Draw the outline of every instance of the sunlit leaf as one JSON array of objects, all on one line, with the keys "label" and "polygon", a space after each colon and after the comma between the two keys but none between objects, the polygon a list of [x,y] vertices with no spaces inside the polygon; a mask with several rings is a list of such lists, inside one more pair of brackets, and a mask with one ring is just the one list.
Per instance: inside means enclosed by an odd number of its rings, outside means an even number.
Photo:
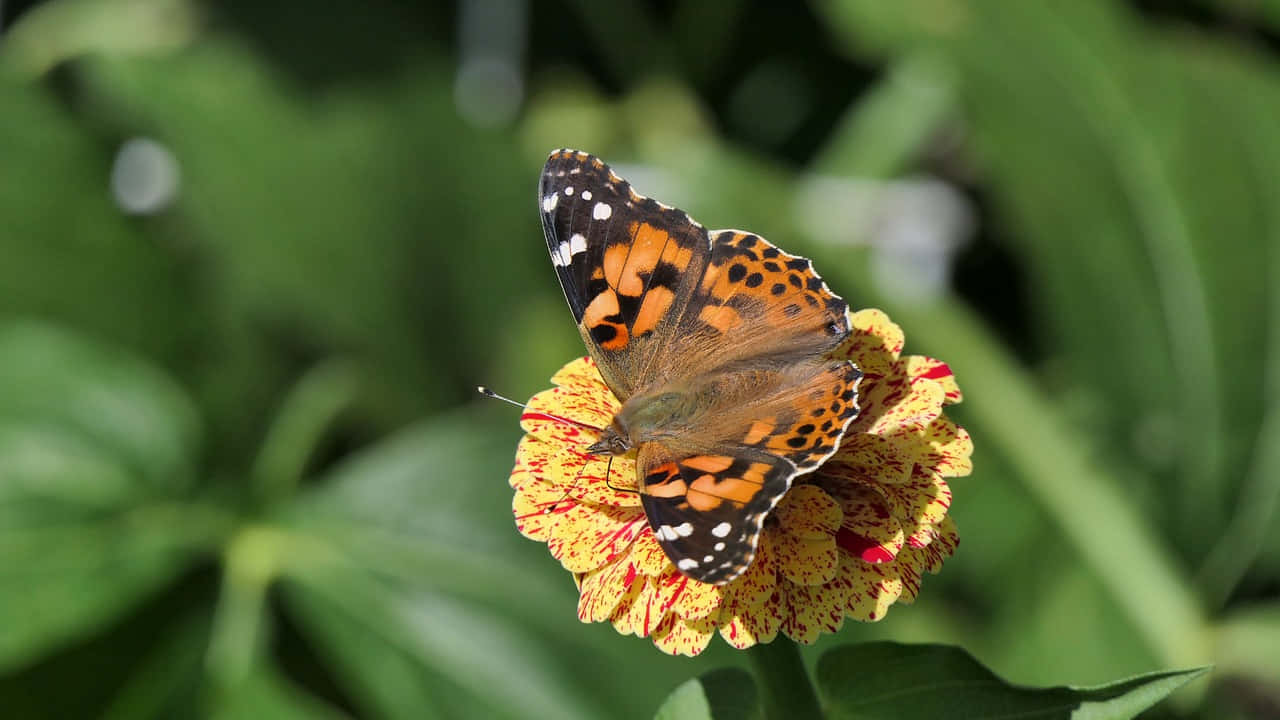
[{"label": "sunlit leaf", "polygon": [[756,694],[755,684],[750,674],[743,670],[728,668],[713,671],[687,681],[675,689],[662,704],[654,716],[655,720],[749,720],[762,717]]},{"label": "sunlit leaf", "polygon": [[974,719],[1020,717],[1076,719],[1129,718],[1152,706],[1189,681],[1207,672],[1205,668],[1149,674],[1097,687],[1083,688],[1062,687],[1038,689],[1010,686],[958,648],[935,645],[906,646],[893,643],[871,643],[834,649],[818,660],[817,681],[829,717],[865,720],[953,717]]}]

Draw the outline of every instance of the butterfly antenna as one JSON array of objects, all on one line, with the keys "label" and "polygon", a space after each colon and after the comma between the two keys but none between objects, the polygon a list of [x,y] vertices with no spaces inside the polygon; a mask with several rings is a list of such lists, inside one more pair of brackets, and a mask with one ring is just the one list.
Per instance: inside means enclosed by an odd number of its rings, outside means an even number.
[{"label": "butterfly antenna", "polygon": [[610,455],[606,468],[605,483],[608,488],[616,492],[640,494],[638,488],[631,488],[614,486],[610,481],[612,460],[614,456]]},{"label": "butterfly antenna", "polygon": [[599,432],[604,429],[592,425],[553,414],[540,411],[532,410],[527,404],[519,402],[499,394],[485,386],[478,386],[477,390],[480,394],[490,398],[499,400],[526,410],[521,419],[547,419],[564,424]]},{"label": "butterfly antenna", "polygon": [[[591,425],[552,414],[531,410],[527,405],[501,395],[486,386],[478,386],[477,391],[484,396],[502,401],[526,410],[521,419],[535,418],[547,419],[569,425],[600,432],[602,429]],[[556,511],[579,483],[586,469],[586,461],[580,467],[573,481],[567,485],[561,496],[554,502],[542,510],[545,515]],[[612,455],[610,455],[608,468],[612,466]],[[608,470],[606,476],[606,484],[608,481]]]}]

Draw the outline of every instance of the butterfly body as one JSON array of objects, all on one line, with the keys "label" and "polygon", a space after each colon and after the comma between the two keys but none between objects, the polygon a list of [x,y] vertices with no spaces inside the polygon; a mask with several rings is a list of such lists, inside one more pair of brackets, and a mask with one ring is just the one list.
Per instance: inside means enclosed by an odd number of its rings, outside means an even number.
[{"label": "butterfly body", "polygon": [[731,230],[708,232],[685,213],[639,195],[596,157],[563,149],[549,158],[538,189],[544,232],[565,295],[587,347],[605,381],[623,405],[588,452],[620,455],[636,452],[638,490],[653,533],[679,571],[706,583],[727,583],[741,574],[753,559],[764,520],[797,476],[813,469],[834,452],[847,425],[857,413],[856,386],[861,374],[853,363],[830,356],[849,334],[845,303],[827,288],[806,259],[788,255],[754,234]]}]

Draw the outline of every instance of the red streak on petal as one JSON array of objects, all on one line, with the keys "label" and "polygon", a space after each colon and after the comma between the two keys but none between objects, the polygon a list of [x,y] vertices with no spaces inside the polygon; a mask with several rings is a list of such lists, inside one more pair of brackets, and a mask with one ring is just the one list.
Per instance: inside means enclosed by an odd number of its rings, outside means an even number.
[{"label": "red streak on petal", "polygon": [[564,420],[556,416],[537,412],[524,412],[520,418],[521,422],[528,420],[532,420],[554,422],[562,424],[566,433],[572,436],[579,433],[578,428],[564,422]]},{"label": "red streak on petal", "polygon": [[894,560],[894,555],[882,547],[878,545],[865,551],[860,557],[865,561],[874,564],[878,564]]},{"label": "red streak on petal", "polygon": [[872,540],[842,527],[836,532],[836,541],[838,546],[850,554],[856,556],[869,563],[877,564],[894,560],[894,555]]},{"label": "red streak on petal", "polygon": [[611,534],[606,534],[602,536],[600,540],[593,546],[598,549],[602,546],[607,544],[611,544],[632,528],[640,520],[634,520],[624,524],[617,530]]},{"label": "red streak on petal", "polygon": [[945,378],[954,374],[946,363],[939,363],[939,364],[920,376],[923,378],[934,379]]},{"label": "red streak on petal", "polygon": [[629,588],[637,576],[637,572],[635,564],[633,563],[628,565],[624,581],[624,587]]}]

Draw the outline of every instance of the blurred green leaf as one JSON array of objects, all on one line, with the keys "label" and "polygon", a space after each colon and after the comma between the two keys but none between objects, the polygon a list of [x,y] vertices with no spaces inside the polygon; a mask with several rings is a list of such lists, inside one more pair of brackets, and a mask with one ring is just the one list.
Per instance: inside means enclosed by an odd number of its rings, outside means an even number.
[{"label": "blurred green leaf", "polygon": [[655,720],[727,720],[731,719],[750,720],[761,718],[761,710],[757,700],[754,680],[748,672],[733,668],[726,668],[712,671],[687,681],[675,689],[662,704],[655,715]]},{"label": "blurred green leaf", "polygon": [[1128,719],[1154,705],[1187,682],[1207,672],[1206,668],[1149,674],[1101,686],[1086,688],[1065,687],[1034,689],[1008,685],[959,648],[935,645],[906,646],[893,643],[869,643],[835,649],[818,660],[817,682],[830,718],[857,718],[861,720],[953,717],[958,718],[1003,718],[1014,717]]},{"label": "blurred green leaf", "polygon": [[855,104],[832,132],[830,141],[816,156],[815,172],[848,174],[857,177],[884,178],[894,177],[906,171],[956,112],[956,89],[947,64],[926,53],[906,56],[894,64],[889,73]]},{"label": "blurred green leaf", "polygon": [[251,718],[265,720],[337,720],[348,716],[341,711],[297,686],[270,666],[264,666],[256,669],[239,688],[237,693],[223,702],[210,716],[216,720],[236,720],[242,718]]},{"label": "blurred green leaf", "polygon": [[0,154],[7,170],[0,174],[0,216],[5,218],[4,232],[0,232],[0,250],[7,261],[0,265],[0,320],[38,315],[94,332],[104,338],[127,345],[140,354],[163,359],[184,356],[186,336],[201,322],[187,298],[183,268],[171,246],[147,241],[140,227],[115,206],[108,190],[112,153],[111,140],[101,137],[96,126],[77,116],[50,87],[26,84],[0,72],[0,104],[5,110],[5,122],[0,124]]},{"label": "blurred green leaf", "polygon": [[166,375],[128,354],[50,325],[27,321],[0,322],[0,568],[0,618],[21,618],[0,635],[0,668],[10,668],[106,622],[172,576],[194,550],[205,548],[218,537],[223,520],[217,511],[174,503],[174,495],[190,482],[199,427],[196,414],[185,394]]},{"label": "blurred green leaf", "polygon": [[25,75],[40,75],[60,62],[93,52],[128,53],[167,50],[183,46],[192,40],[200,22],[195,5],[187,0],[56,0],[37,5],[22,16],[20,22],[8,29],[0,58],[0,63]]},{"label": "blurred green leaf", "polygon": [[[172,149],[182,169],[182,193],[174,210],[183,220],[171,231],[207,257],[204,293],[228,318],[229,328],[252,318],[259,331],[304,348],[312,358],[327,351],[347,353],[370,380],[361,404],[374,419],[393,425],[459,398],[473,382],[467,375],[490,362],[496,319],[504,316],[492,299],[507,297],[529,273],[529,258],[546,255],[537,238],[531,196],[535,167],[522,176],[514,143],[506,136],[488,136],[463,125],[454,109],[450,69],[425,52],[402,74],[365,87],[341,87],[322,98],[310,98],[247,46],[222,37],[199,44],[189,52],[163,60],[100,58],[83,64],[83,78],[99,113],[115,119],[123,132],[153,134]],[[433,339],[450,337],[449,352],[440,352]],[[216,382],[216,362],[205,381]]]},{"label": "blurred green leaf", "polygon": [[1273,604],[1249,607],[1230,614],[1221,621],[1216,628],[1218,666],[1223,674],[1240,676],[1280,684],[1280,606]]},{"label": "blurred green leaf", "polygon": [[102,720],[142,720],[186,713],[195,703],[203,667],[203,660],[209,625],[205,618],[194,616],[178,623],[132,671],[129,677],[116,693],[102,715]]},{"label": "blurred green leaf", "polygon": [[16,619],[0,637],[0,671],[9,670],[106,623],[170,579],[187,564],[193,552],[208,548],[221,528],[218,518],[204,517],[183,507],[145,506],[96,518],[83,518],[75,522],[0,531],[0,617]]},{"label": "blurred green leaf", "polygon": [[[287,595],[311,635],[326,648],[331,661],[355,684],[348,691],[371,702],[369,713],[394,717],[416,717],[434,711],[448,718],[465,709],[491,717],[519,718],[534,717],[591,718],[610,714],[608,705],[597,705],[572,669],[556,661],[560,650],[505,616],[490,613],[446,595],[407,588],[369,576],[353,587],[354,577],[323,577],[310,576]],[[358,629],[343,632],[344,624],[355,622]],[[380,668],[389,668],[390,676],[382,677]],[[420,691],[411,690],[412,684],[423,684]],[[401,659],[407,656],[413,662],[406,666]]]},{"label": "blurred green leaf", "polygon": [[[1245,117],[1258,88],[1244,76],[1260,74],[1249,57],[1205,38],[1164,37],[1139,27],[1120,4],[1099,2],[1013,4],[978,0],[889,4],[849,0],[819,4],[851,45],[911,56],[926,50],[953,67],[970,137],[967,142],[1019,254],[1030,264],[1042,331],[1068,363],[1060,380],[1068,392],[1092,395],[1093,416],[1084,419],[1116,451],[1152,471],[1148,486],[1133,489],[1163,507],[1159,517],[1184,555],[1199,560],[1222,526],[1261,411],[1255,367],[1266,348],[1248,317],[1265,282],[1260,263],[1252,262],[1266,202],[1239,168],[1246,136],[1231,132],[1222,144],[1199,141],[1223,113]],[[1231,73],[1208,69],[1217,64],[1239,68]],[[1166,476],[1177,479],[1177,491],[1169,492]]]},{"label": "blurred green leaf", "polygon": [[182,389],[166,375],[125,352],[96,343],[49,325],[32,321],[0,322],[0,418],[16,419],[26,423],[49,423],[94,443],[157,488],[178,489],[190,484],[200,437],[199,415]]},{"label": "blurred green leaf", "polygon": [[[277,513],[291,543],[281,555],[289,605],[342,673],[351,696],[365,699],[374,714],[409,717],[418,703],[451,717],[454,703],[478,702],[491,713],[517,717],[534,715],[647,717],[659,700],[653,689],[673,686],[690,672],[741,661],[723,647],[714,647],[697,660],[675,663],[654,649],[649,641],[622,637],[609,627],[583,625],[577,621],[575,585],[541,545],[521,537],[511,522],[511,490],[507,484],[518,430],[513,411],[494,403],[483,408],[453,413],[404,432],[338,466],[320,485]],[[586,683],[575,667],[601,668]],[[571,667],[554,660],[565,656],[578,659]],[[503,692],[483,690],[501,685]]]}]

